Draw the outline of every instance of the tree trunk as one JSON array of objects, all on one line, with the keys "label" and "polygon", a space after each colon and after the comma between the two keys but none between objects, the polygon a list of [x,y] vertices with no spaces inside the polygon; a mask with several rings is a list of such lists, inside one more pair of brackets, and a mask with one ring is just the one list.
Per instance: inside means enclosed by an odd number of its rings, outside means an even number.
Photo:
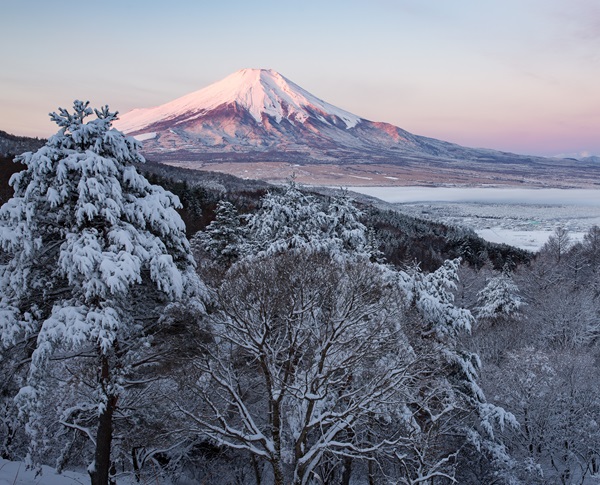
[{"label": "tree trunk", "polygon": [[376,483],[374,472],[373,460],[369,460],[368,463],[368,484],[371,485],[375,485]]},{"label": "tree trunk", "polygon": [[136,482],[140,482],[141,480],[141,472],[139,463],[138,458],[138,451],[139,447],[133,447],[131,452],[132,456],[132,463]]},{"label": "tree trunk", "polygon": [[[90,471],[91,485],[109,485],[110,467],[111,463],[110,459],[113,430],[113,416],[117,401],[117,397],[113,395],[108,395],[106,401],[106,407],[99,417],[96,439],[96,446],[93,470]],[[101,355],[101,382],[103,389],[108,380],[110,369],[107,355]]]},{"label": "tree trunk", "polygon": [[349,485],[352,473],[352,465],[353,459],[350,457],[344,457],[343,462],[343,471],[341,479],[341,485]]},{"label": "tree trunk", "polygon": [[276,460],[271,462],[273,468],[274,478],[274,485],[284,485],[285,479],[284,481],[284,476],[281,462],[280,460]]}]

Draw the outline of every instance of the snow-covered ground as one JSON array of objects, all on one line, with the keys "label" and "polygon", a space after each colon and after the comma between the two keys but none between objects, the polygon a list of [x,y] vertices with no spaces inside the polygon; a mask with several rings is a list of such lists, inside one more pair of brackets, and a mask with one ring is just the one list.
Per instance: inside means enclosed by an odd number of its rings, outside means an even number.
[{"label": "snow-covered ground", "polygon": [[[52,468],[48,466],[42,466],[42,473],[36,476],[35,470],[28,470],[26,466],[23,462],[14,462],[5,460],[0,457],[0,485],[88,485],[90,482],[90,476],[85,472],[78,472],[65,470],[60,475]],[[151,475],[142,476],[139,483],[133,477],[129,476],[117,476],[117,483],[120,485],[156,485],[154,484],[166,485],[163,480]]]},{"label": "snow-covered ground", "polygon": [[25,464],[21,462],[11,462],[0,458],[0,485],[87,485],[90,481],[89,475],[81,473],[66,471],[61,474],[57,474],[55,470],[46,466],[42,466],[42,474],[36,477],[34,470],[27,470]]},{"label": "snow-covered ground", "polygon": [[[507,229],[499,226],[483,229],[476,229],[476,233],[485,240],[497,243],[502,243],[528,250],[534,252],[538,251],[547,241],[553,231],[543,230],[528,230],[522,231]],[[583,240],[584,232],[569,233],[573,241],[578,241]]]},{"label": "snow-covered ground", "polygon": [[568,230],[573,240],[581,240],[586,232],[594,225],[600,226],[600,190],[566,189],[475,188],[433,187],[352,187],[353,191],[376,197],[387,202],[396,204],[402,212],[413,216],[471,228],[485,239],[493,242],[504,243],[536,252],[547,240],[557,227],[562,227]]}]

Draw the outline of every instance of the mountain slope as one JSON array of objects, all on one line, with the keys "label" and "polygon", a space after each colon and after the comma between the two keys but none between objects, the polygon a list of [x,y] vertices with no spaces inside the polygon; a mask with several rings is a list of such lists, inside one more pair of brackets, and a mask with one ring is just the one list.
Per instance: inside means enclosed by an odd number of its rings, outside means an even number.
[{"label": "mountain slope", "polygon": [[[600,176],[600,166],[580,162],[529,157],[491,150],[466,148],[455,144],[412,134],[388,123],[369,121],[323,101],[273,70],[243,69],[205,88],[154,108],[136,109],[123,115],[114,125],[143,142],[143,150],[148,159],[199,167],[203,164],[277,162],[304,166],[330,164],[345,170],[354,165],[361,171],[367,166],[380,165],[395,167],[388,179],[398,180],[411,172],[413,179],[424,183],[476,179],[480,173],[486,173],[483,179],[500,180],[509,172],[510,184],[537,177],[549,168],[564,172],[556,175],[560,181],[569,178],[567,172],[578,171],[585,165]],[[230,173],[241,174],[239,166],[226,168]],[[434,170],[439,178],[435,181],[428,176]]]},{"label": "mountain slope", "polygon": [[359,117],[319,99],[273,70],[243,69],[201,90],[154,108],[137,109],[125,114],[114,126],[144,141],[145,150],[150,153],[186,152],[193,153],[226,152],[267,152],[273,150],[282,154],[297,152],[303,153],[312,159],[336,161],[341,156],[381,156],[383,152],[390,150],[430,156],[448,156],[464,150],[457,145],[417,136],[387,123],[375,123]]}]

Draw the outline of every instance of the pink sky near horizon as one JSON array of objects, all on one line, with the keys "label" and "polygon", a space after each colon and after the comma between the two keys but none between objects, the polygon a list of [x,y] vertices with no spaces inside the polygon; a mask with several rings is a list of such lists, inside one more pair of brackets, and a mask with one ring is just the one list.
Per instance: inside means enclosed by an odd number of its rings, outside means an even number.
[{"label": "pink sky near horizon", "polygon": [[0,129],[17,135],[48,136],[57,131],[46,114],[60,107],[70,107],[73,99],[89,99],[94,106],[107,104],[123,113],[137,107],[155,106],[204,87],[244,67],[272,68],[321,99],[364,118],[392,123],[414,133],[470,146],[539,155],[600,154],[600,90],[596,87],[600,72],[600,3],[595,0],[453,0],[345,0],[292,2],[227,0],[208,4],[186,0],[167,3],[149,0],[105,0],[102,4],[69,0],[22,0],[3,7],[4,28],[0,31]]}]

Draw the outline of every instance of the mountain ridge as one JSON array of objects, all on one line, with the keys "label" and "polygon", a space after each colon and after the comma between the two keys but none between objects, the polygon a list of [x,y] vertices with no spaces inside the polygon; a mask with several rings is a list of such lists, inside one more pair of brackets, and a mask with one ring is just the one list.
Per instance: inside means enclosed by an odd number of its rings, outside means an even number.
[{"label": "mountain ridge", "polygon": [[27,151],[34,151],[43,146],[46,141],[45,139],[14,135],[0,129],[0,157],[13,157]]},{"label": "mountain ridge", "polygon": [[313,95],[274,70],[258,69],[242,69],[211,85],[156,107],[134,110],[124,114],[115,124],[116,128],[139,139],[143,144],[143,152],[148,157],[162,162],[200,168],[207,164],[229,164],[228,173],[242,175],[239,162],[256,163],[280,163],[307,166],[333,165],[345,170],[352,166],[363,168],[375,165],[392,166],[388,180],[402,180],[410,172],[409,180],[436,181],[426,179],[427,172],[437,171],[438,182],[447,179],[450,170],[452,180],[463,181],[465,172],[471,172],[470,178],[496,181],[506,178],[502,173],[511,173],[507,180],[513,184],[548,174],[536,174],[535,168],[546,169],[553,166],[558,172],[556,183],[568,179],[583,166],[590,167],[599,176],[597,164],[565,160],[553,160],[541,157],[525,156],[496,150],[464,147],[453,143],[413,134],[389,123],[371,121],[334,106]]}]

